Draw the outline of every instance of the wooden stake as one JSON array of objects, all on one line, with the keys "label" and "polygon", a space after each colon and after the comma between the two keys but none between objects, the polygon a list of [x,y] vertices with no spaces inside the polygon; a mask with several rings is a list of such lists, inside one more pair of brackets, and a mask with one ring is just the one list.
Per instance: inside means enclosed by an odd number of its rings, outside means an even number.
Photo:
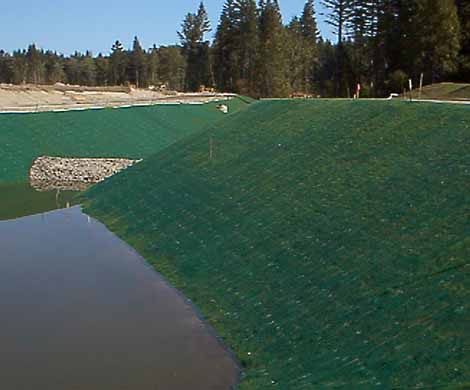
[{"label": "wooden stake", "polygon": [[424,73],[421,73],[420,80],[419,98],[421,101],[422,95],[423,84],[424,78]]},{"label": "wooden stake", "polygon": [[212,135],[209,140],[209,159],[212,160],[213,158],[213,140]]},{"label": "wooden stake", "polygon": [[56,192],[56,205],[57,209],[60,209],[60,205],[59,201],[60,195],[60,189],[57,189]]},{"label": "wooden stake", "polygon": [[412,96],[413,86],[412,79],[409,79],[409,83],[410,97],[410,103],[412,100]]}]

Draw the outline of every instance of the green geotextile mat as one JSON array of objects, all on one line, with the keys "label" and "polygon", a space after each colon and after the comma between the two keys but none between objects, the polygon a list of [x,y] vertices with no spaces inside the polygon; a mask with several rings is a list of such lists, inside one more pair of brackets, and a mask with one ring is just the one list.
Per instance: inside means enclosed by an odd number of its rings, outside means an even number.
[{"label": "green geotextile mat", "polygon": [[[202,105],[188,104],[160,105],[141,107],[27,114],[0,114],[0,182],[13,182],[26,181],[33,159],[42,155],[65,157],[113,157],[144,158],[193,133],[210,124],[223,119],[225,115],[218,110],[215,102]],[[248,105],[244,99],[235,98],[226,103],[229,107],[231,112],[235,112]]]},{"label": "green geotextile mat", "polygon": [[[228,118],[217,127],[190,137],[86,192],[85,211],[95,216],[133,246],[196,305],[238,357],[244,370],[240,389],[319,389],[464,388],[470,385],[470,109],[464,106],[370,101],[262,101]],[[213,160],[209,160],[209,144],[212,136]]]}]

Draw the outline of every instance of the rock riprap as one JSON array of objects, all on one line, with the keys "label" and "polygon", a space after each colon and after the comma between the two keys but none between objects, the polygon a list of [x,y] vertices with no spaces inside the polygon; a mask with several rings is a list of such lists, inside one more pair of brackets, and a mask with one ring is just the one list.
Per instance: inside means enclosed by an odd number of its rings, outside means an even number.
[{"label": "rock riprap", "polygon": [[35,159],[30,170],[30,182],[48,182],[79,183],[94,184],[100,182],[129,167],[141,161],[142,160],[135,160],[119,158],[67,158],[42,156]]}]

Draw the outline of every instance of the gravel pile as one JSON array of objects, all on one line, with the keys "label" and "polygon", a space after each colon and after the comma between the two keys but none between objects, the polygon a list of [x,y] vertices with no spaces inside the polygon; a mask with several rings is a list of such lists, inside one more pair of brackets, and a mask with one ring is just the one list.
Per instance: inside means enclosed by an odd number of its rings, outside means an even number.
[{"label": "gravel pile", "polygon": [[79,183],[92,184],[100,182],[133,165],[141,160],[120,159],[106,158],[66,158],[42,156],[35,160],[30,170],[30,181],[33,183],[44,182]]}]

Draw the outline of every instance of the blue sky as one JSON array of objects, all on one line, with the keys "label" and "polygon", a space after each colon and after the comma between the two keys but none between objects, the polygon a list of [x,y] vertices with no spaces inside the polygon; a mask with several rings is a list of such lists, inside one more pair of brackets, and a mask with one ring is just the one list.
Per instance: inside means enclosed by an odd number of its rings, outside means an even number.
[{"label": "blue sky", "polygon": [[[95,55],[99,52],[107,53],[115,40],[119,38],[126,48],[130,46],[134,35],[138,36],[145,48],[154,45],[171,44],[177,42],[177,31],[186,13],[196,11],[200,0],[137,0],[133,1],[115,0],[47,0],[43,1],[33,0],[18,0],[16,1],[0,1],[0,14],[2,18],[0,25],[0,49],[8,51],[24,47],[33,42],[42,48],[56,50],[67,55],[76,50],[82,51],[91,50]],[[285,23],[292,17],[301,13],[305,0],[280,0]],[[205,0],[204,2],[209,13],[213,29],[215,29],[225,0]],[[322,21],[320,3],[316,1],[317,15],[320,29],[325,37],[329,37],[328,29]]]}]

